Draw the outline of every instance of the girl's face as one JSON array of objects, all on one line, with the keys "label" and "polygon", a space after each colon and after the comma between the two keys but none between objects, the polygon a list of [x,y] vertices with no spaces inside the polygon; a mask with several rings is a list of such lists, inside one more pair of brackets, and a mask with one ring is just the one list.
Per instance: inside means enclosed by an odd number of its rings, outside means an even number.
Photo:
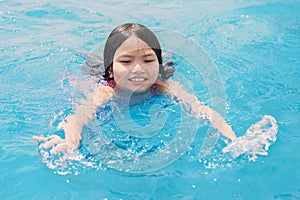
[{"label": "girl's face", "polygon": [[126,91],[133,92],[143,92],[148,91],[151,86],[157,81],[158,77],[159,69],[159,65],[158,60],[155,53],[145,42],[133,35],[129,38],[116,50],[113,61],[113,76],[116,83],[120,88]]}]

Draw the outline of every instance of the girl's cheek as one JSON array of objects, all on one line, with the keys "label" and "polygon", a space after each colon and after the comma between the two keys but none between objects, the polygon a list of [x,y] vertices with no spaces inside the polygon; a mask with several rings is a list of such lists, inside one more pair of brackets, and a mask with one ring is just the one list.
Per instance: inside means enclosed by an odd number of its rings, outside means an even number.
[{"label": "girl's cheek", "polygon": [[116,65],[113,70],[114,74],[124,74],[128,73],[128,69],[125,67],[121,65]]}]

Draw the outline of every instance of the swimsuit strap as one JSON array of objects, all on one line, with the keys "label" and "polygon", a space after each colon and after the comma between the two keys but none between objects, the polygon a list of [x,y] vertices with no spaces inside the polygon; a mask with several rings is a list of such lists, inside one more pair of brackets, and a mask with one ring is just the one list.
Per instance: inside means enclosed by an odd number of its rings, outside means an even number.
[{"label": "swimsuit strap", "polygon": [[116,85],[115,81],[111,80],[107,81],[105,80],[101,80],[97,83],[99,84],[103,84],[101,85],[112,87],[110,88],[116,89],[117,86]]},{"label": "swimsuit strap", "polygon": [[116,85],[115,81],[111,80],[107,82],[107,86],[112,87],[110,88],[116,89],[117,85]]},{"label": "swimsuit strap", "polygon": [[158,84],[160,80],[159,78],[151,87],[150,89],[153,96],[159,95],[157,93]]}]

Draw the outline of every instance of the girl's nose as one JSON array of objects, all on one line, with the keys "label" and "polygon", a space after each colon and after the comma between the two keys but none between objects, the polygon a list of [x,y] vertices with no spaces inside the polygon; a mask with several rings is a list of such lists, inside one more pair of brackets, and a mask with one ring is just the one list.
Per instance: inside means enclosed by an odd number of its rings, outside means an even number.
[{"label": "girl's nose", "polygon": [[145,72],[143,68],[140,64],[136,64],[132,70],[132,73],[144,73]]}]

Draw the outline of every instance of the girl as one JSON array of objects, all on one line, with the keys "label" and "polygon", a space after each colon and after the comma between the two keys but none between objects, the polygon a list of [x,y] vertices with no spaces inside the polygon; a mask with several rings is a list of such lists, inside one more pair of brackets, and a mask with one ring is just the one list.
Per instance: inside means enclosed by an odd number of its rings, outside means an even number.
[{"label": "girl", "polygon": [[197,118],[204,115],[210,120],[212,126],[232,141],[236,140],[236,136],[231,127],[225,121],[219,113],[204,105],[198,100],[196,96],[185,91],[181,84],[168,79],[174,71],[170,63],[163,65],[161,47],[155,35],[149,29],[142,25],[128,23],[119,26],[112,31],[106,42],[104,52],[104,64],[105,70],[102,78],[93,93],[89,94],[85,100],[82,100],[81,104],[75,108],[74,114],[68,116],[65,120],[59,124],[59,128],[63,129],[65,133],[65,139],[58,136],[43,137],[41,136],[34,136],[35,141],[45,141],[44,148],[52,148],[51,153],[55,154],[78,148],[81,140],[81,133],[84,125],[87,124],[94,118],[97,108],[112,98],[116,98],[120,97],[127,102],[132,103],[140,99],[150,98],[156,93],[175,96],[179,100],[190,107],[193,115]]}]

